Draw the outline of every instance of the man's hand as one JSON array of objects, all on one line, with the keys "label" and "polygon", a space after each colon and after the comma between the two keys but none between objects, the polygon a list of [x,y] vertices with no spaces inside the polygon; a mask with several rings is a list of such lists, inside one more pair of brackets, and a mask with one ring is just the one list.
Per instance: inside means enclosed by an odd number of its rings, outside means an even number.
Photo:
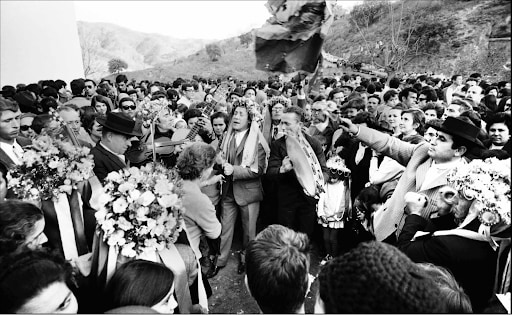
[{"label": "man's hand", "polygon": [[234,171],[234,167],[230,163],[226,163],[223,165],[224,173],[227,177],[228,176],[232,175]]},{"label": "man's hand", "polygon": [[353,124],[351,120],[346,118],[340,118],[340,122],[339,125],[343,130],[352,134],[356,134],[359,130],[359,128],[357,125]]},{"label": "man's hand", "polygon": [[204,117],[199,117],[197,123],[200,127],[202,129],[208,132],[208,133],[212,133],[213,131],[212,126],[210,120]]},{"label": "man's hand", "polygon": [[293,169],[293,165],[289,157],[287,156],[283,159],[282,164],[279,170],[280,173],[285,173],[290,171]]}]

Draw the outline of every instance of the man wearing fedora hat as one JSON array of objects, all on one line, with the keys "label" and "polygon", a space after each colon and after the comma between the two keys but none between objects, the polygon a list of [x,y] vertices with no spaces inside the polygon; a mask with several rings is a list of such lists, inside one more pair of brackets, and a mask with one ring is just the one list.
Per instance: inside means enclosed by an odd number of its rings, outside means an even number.
[{"label": "man wearing fedora hat", "polygon": [[462,163],[466,163],[464,156],[469,150],[475,147],[483,147],[482,143],[477,139],[479,128],[469,122],[457,117],[448,117],[441,126],[434,128],[438,130],[438,136],[431,143],[423,142],[416,145],[404,142],[396,138],[364,126],[355,125],[348,119],[342,118],[340,125],[344,130],[376,151],[394,159],[406,167],[404,172],[399,181],[393,194],[384,205],[374,214],[374,225],[376,240],[395,244],[404,222],[406,215],[404,211],[405,203],[403,196],[408,192],[419,192],[424,194],[428,197],[429,203],[422,212],[422,217],[429,218],[431,214],[436,208],[436,201],[439,189],[447,184],[446,174],[451,170]]},{"label": "man wearing fedora hat", "polygon": [[98,123],[103,126],[102,135],[101,139],[95,147],[91,151],[94,157],[95,166],[94,171],[99,180],[103,183],[104,180],[110,172],[119,170],[128,167],[129,162],[124,155],[126,151],[131,145],[131,141],[138,140],[137,136],[141,136],[141,132],[136,130],[136,122],[124,113],[109,112],[106,118],[97,118]]}]

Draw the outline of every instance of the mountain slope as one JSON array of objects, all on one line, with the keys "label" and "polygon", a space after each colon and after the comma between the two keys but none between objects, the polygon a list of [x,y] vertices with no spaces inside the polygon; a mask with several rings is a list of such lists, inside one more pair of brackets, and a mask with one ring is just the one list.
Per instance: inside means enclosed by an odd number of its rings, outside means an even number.
[{"label": "mountain slope", "polygon": [[[509,0],[435,0],[429,1],[403,0],[404,12],[413,12],[421,17],[418,27],[418,34],[429,34],[421,50],[422,54],[403,67],[404,72],[419,72],[430,71],[450,75],[456,72],[467,75],[474,71],[489,75],[489,79],[509,79],[511,73],[502,66],[507,62],[511,63],[510,41],[495,41],[491,38],[502,37],[510,38],[510,15],[511,9]],[[231,75],[243,80],[267,78],[268,73],[255,70],[255,60],[253,43],[247,46],[240,43],[240,38],[235,37],[215,43],[224,51],[218,62],[214,62],[209,59],[205,49],[201,49],[195,54],[170,62],[165,62],[153,68],[135,72],[130,72],[127,76],[142,79],[165,81],[173,80],[178,77],[189,78],[195,75],[206,77],[217,77]],[[360,49],[365,43],[357,28],[351,25],[348,13],[344,10],[336,10],[338,15],[331,27],[323,47],[326,52],[349,60],[366,59],[361,54]],[[366,40],[374,43],[379,40],[385,41],[391,32],[391,17],[385,11],[374,24],[369,26]],[[334,68],[324,70],[325,74],[342,71]],[[398,16],[400,10],[396,8],[394,18]],[[395,6],[399,6],[402,2],[395,2]],[[343,6],[343,1],[338,1],[339,5]]]},{"label": "mountain slope", "polygon": [[168,62],[194,53],[204,47],[205,44],[211,42],[207,40],[187,39],[178,39],[158,34],[141,33],[109,23],[94,23],[78,21],[77,24],[84,63],[84,68],[90,67],[88,72],[86,69],[86,76],[96,78],[104,76],[108,74],[108,61],[113,58],[120,58],[127,62],[128,66],[128,70],[138,70],[153,67],[163,62]]}]

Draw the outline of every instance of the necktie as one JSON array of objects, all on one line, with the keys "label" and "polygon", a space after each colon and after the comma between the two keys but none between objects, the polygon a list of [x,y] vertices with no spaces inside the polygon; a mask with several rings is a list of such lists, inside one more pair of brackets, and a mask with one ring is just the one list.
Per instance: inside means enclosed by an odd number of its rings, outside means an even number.
[{"label": "necktie", "polygon": [[364,156],[365,151],[365,147],[361,146],[361,144],[359,144],[358,151],[356,153],[355,160],[355,164],[358,165],[363,158]]},{"label": "necktie", "polygon": [[234,133],[230,140],[229,149],[228,162],[231,164],[233,164],[235,160],[236,156],[236,142]]}]

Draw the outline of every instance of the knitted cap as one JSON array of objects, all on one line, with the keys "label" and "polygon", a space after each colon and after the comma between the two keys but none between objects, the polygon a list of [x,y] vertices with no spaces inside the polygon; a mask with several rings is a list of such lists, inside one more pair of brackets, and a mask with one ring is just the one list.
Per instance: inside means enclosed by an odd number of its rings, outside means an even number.
[{"label": "knitted cap", "polygon": [[361,244],[349,252],[330,261],[322,267],[319,277],[320,283],[319,287],[321,299],[324,303],[326,313],[444,313],[446,303],[437,285],[412,261],[406,255],[396,248],[390,245],[375,241]]}]

